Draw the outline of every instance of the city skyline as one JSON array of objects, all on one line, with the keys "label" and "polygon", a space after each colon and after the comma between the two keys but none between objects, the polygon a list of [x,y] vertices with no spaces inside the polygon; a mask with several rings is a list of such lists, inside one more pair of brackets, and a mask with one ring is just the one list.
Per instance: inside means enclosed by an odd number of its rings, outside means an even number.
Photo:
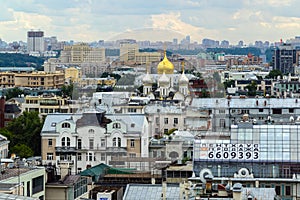
[{"label": "city skyline", "polygon": [[108,41],[132,37],[132,39],[157,41],[159,40],[170,41],[174,38],[183,39],[186,35],[190,35],[192,42],[196,41],[199,43],[205,38],[222,41],[227,40],[232,44],[236,44],[241,40],[248,44],[258,40],[264,41],[279,42],[281,38],[284,41],[298,35],[298,30],[300,26],[300,17],[297,11],[298,6],[300,3],[294,0],[265,0],[239,1],[235,0],[223,1],[218,0],[212,1],[207,1],[203,0],[197,1],[158,1],[158,0],[143,2],[135,0],[117,1],[116,0],[104,1],[85,0],[85,1],[70,0],[60,1],[13,0],[2,2],[2,10],[0,14],[0,39],[10,42],[19,40],[26,41],[26,33],[30,30],[41,30],[45,32],[45,36],[56,36],[60,40],[70,40],[91,42],[101,40]]}]

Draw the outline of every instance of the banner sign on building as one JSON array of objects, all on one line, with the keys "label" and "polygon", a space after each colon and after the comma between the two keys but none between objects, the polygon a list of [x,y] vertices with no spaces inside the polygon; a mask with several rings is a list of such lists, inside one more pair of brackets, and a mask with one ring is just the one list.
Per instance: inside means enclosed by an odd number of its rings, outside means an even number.
[{"label": "banner sign on building", "polygon": [[200,159],[211,160],[209,159],[220,160],[237,160],[246,161],[259,160],[259,144],[202,144],[204,143],[200,144]]}]

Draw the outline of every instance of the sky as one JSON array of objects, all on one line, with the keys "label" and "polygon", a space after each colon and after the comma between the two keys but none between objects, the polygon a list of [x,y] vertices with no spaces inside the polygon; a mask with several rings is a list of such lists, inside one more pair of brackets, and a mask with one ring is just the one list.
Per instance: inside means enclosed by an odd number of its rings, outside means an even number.
[{"label": "sky", "polygon": [[19,41],[26,41],[26,35],[28,30],[43,30],[46,37],[57,36],[58,41],[66,41],[73,40],[79,42],[89,42],[101,40],[109,41],[127,38],[140,40],[161,41],[170,41],[174,38],[183,39],[186,35],[190,35],[191,41],[201,43],[204,38],[222,41],[227,40],[232,44],[237,44],[241,39],[247,44],[257,41],[263,41],[277,42],[281,39],[286,40],[300,35],[300,14],[299,10],[300,0],[47,0],[1,0],[0,15],[0,38],[6,42]]}]

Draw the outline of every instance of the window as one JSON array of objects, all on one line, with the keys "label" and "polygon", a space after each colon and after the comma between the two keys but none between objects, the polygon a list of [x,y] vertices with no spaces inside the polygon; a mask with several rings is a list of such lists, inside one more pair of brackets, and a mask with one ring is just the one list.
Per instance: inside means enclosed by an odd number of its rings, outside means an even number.
[{"label": "window", "polygon": [[153,158],[156,158],[157,156],[157,151],[153,151]]},{"label": "window", "polygon": [[168,129],[164,129],[164,134],[167,134],[168,133]]},{"label": "window", "polygon": [[70,123],[66,123],[66,122],[62,124],[62,128],[70,128]]},{"label": "window", "polygon": [[136,154],[134,153],[129,153],[129,157],[131,158],[135,158],[136,156]]},{"label": "window", "polygon": [[67,146],[70,147],[70,139],[71,138],[67,137]]},{"label": "window", "polygon": [[220,109],[219,112],[221,114],[225,114],[225,109]]},{"label": "window", "polygon": [[106,145],[105,139],[101,139],[101,147],[105,147]]},{"label": "window", "polygon": [[118,138],[118,147],[121,147],[121,138]]},{"label": "window", "polygon": [[281,194],[281,187],[277,185],[276,187],[275,185],[275,188],[276,194],[280,196]]},{"label": "window", "polygon": [[156,124],[159,124],[159,117],[156,117],[155,120]]},{"label": "window", "polygon": [[101,161],[105,161],[105,153],[101,153],[101,159],[100,157]]},{"label": "window", "polygon": [[116,147],[116,138],[113,138],[113,147]]},{"label": "window", "polygon": [[63,154],[65,155],[60,155],[60,160],[63,161],[71,161],[72,159],[72,155],[67,154],[69,155],[67,155]]},{"label": "window", "polygon": [[226,119],[220,119],[220,126],[221,128],[225,128],[226,127],[225,120]]},{"label": "window", "polygon": [[82,140],[80,139],[78,139],[77,144],[78,149],[82,149]]},{"label": "window", "polygon": [[130,141],[130,147],[133,148],[135,147],[135,141],[136,140],[132,139]]},{"label": "window", "polygon": [[66,146],[70,147],[70,138],[68,137],[63,137],[61,141],[62,143],[61,142],[62,146]]},{"label": "window", "polygon": [[37,193],[43,191],[44,187],[44,177],[43,175],[32,179],[32,195]]},{"label": "window", "polygon": [[30,197],[30,188],[31,190],[30,185],[30,181],[28,181],[27,184],[27,196]]},{"label": "window", "polygon": [[48,139],[48,146],[51,147],[52,147],[53,143],[52,144],[52,139]]},{"label": "window", "polygon": [[247,110],[243,109],[242,111],[241,109],[241,114],[249,114],[249,110]]},{"label": "window", "polygon": [[164,118],[164,124],[168,124],[168,118]]},{"label": "window", "polygon": [[285,185],[285,189],[286,191],[285,192],[286,196],[290,196],[291,194],[291,187],[287,185],[286,187]]},{"label": "window", "polygon": [[88,153],[88,161],[93,161],[93,154],[92,153]]},{"label": "window", "polygon": [[53,160],[53,153],[47,153],[47,160]]},{"label": "window", "polygon": [[114,128],[120,129],[121,128],[121,124],[119,123],[114,123],[113,125],[113,129]]},{"label": "window", "polygon": [[117,137],[113,138],[113,147],[121,147],[121,138]]},{"label": "window", "polygon": [[93,138],[89,138],[89,149],[94,149],[94,139]]},{"label": "window", "polygon": [[260,107],[259,112],[264,112],[264,110],[265,109],[261,108]]},{"label": "window", "polygon": [[289,108],[289,113],[294,113],[294,108]]},{"label": "window", "polygon": [[77,160],[80,161],[82,160],[82,155],[83,154],[79,153],[77,155]]},{"label": "window", "polygon": [[80,173],[82,170],[82,168],[77,168],[78,173]]},{"label": "window", "polygon": [[178,124],[178,118],[174,118],[174,124]]},{"label": "window", "polygon": [[94,129],[89,129],[88,133],[90,134],[94,134],[95,130],[94,132]]},{"label": "window", "polygon": [[135,108],[128,108],[128,112],[132,113],[136,113],[137,111],[137,109]]},{"label": "window", "polygon": [[62,146],[65,146],[66,142],[65,144],[66,141],[66,138],[64,137],[63,137],[61,142]]},{"label": "window", "polygon": [[273,114],[282,114],[282,109],[278,108],[274,108],[273,110]]}]

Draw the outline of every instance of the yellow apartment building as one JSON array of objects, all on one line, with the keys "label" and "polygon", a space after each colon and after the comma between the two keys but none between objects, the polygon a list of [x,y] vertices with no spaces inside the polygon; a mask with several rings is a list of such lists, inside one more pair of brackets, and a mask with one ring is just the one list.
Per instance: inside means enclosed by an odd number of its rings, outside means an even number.
[{"label": "yellow apartment building", "polygon": [[3,88],[10,88],[15,86],[15,73],[11,72],[0,72],[0,87]]},{"label": "yellow apartment building", "polygon": [[39,112],[43,117],[43,115],[47,115],[49,113],[75,113],[78,109],[80,106],[80,104],[76,103],[75,102],[63,97],[53,95],[49,95],[31,96],[27,95],[25,98],[25,102],[22,105],[22,111],[28,111],[26,112],[35,111]]},{"label": "yellow apartment building", "polygon": [[23,87],[40,88],[40,87],[45,89],[60,88],[64,85],[65,77],[64,73],[62,72],[49,73],[38,71],[40,72],[24,73],[19,73],[21,74],[15,73],[14,78],[15,87]]},{"label": "yellow apartment building", "polygon": [[79,80],[82,76],[82,72],[80,68],[72,67],[65,69],[65,80],[68,82],[78,82]]}]

